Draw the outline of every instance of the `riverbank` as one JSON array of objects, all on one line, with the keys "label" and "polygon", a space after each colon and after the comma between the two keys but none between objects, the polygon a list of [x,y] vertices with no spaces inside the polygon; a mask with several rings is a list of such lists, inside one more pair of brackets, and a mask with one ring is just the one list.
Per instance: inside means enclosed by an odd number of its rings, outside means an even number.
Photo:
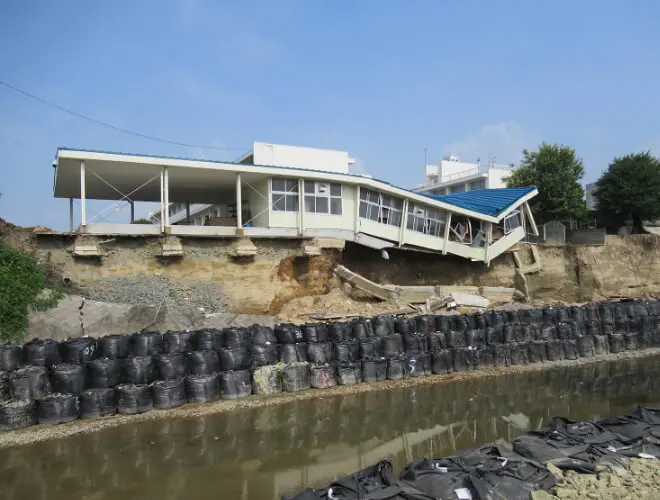
[{"label": "riverbank", "polygon": [[660,354],[660,348],[651,348],[643,350],[631,351],[588,358],[494,368],[443,375],[431,375],[423,377],[335,387],[327,389],[313,389],[290,393],[281,393],[275,396],[251,396],[245,399],[231,400],[220,400],[212,403],[196,404],[187,404],[178,408],[166,410],[155,409],[146,413],[130,416],[117,415],[87,420],[77,420],[68,424],[54,425],[40,425],[0,434],[0,449],[1,449],[96,432],[128,424],[168,419],[190,418],[247,409],[280,405],[295,401],[326,398],[348,394],[370,392],[432,384],[445,384],[460,380],[494,377],[591,364],[599,362],[648,357]]}]

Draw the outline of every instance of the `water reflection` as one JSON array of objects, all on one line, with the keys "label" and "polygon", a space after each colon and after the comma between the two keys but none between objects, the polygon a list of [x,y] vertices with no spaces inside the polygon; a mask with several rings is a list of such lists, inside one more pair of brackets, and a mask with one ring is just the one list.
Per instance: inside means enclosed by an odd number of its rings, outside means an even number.
[{"label": "water reflection", "polygon": [[320,486],[386,457],[393,461],[396,469],[414,459],[426,456],[440,457],[479,444],[503,438],[509,440],[527,430],[539,427],[553,415],[565,415],[577,419],[594,419],[626,413],[636,404],[654,405],[660,380],[658,358],[610,363],[477,380],[465,380],[406,389],[346,395],[208,417],[147,422],[83,436],[0,451],[1,499],[158,499],[276,499],[307,486]]}]

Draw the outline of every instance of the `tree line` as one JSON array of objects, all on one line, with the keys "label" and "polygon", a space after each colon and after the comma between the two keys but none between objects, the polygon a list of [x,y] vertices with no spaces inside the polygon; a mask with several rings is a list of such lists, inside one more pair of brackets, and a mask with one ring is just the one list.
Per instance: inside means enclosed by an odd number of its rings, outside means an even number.
[{"label": "tree line", "polygon": [[523,159],[520,165],[505,181],[509,187],[537,186],[539,193],[530,203],[537,222],[541,224],[553,220],[582,222],[595,215],[599,224],[613,230],[631,222],[634,234],[643,232],[643,222],[660,220],[660,160],[647,151],[614,158],[597,182],[593,194],[597,207],[596,214],[588,214],[585,199],[585,191],[580,181],[585,173],[583,162],[572,147],[559,144],[551,144],[543,142],[536,151],[523,150]]}]

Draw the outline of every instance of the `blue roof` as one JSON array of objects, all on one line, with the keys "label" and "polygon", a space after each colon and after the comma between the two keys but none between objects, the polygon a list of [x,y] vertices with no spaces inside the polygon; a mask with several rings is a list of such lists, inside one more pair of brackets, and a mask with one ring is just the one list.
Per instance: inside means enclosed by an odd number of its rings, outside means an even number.
[{"label": "blue roof", "polygon": [[536,189],[535,185],[530,187],[491,189],[483,189],[445,195],[425,195],[435,200],[451,204],[459,207],[486,215],[496,217],[518,202],[522,198]]}]

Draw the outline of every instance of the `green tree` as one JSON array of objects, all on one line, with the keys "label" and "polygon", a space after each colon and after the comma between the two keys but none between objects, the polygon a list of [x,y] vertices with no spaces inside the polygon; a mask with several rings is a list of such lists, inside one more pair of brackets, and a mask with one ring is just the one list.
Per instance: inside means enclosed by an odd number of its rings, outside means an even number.
[{"label": "green tree", "polygon": [[521,165],[505,181],[509,187],[523,187],[535,185],[540,193],[530,201],[530,205],[535,215],[536,221],[541,224],[553,220],[584,220],[587,214],[583,188],[579,180],[585,175],[582,161],[572,147],[556,144],[550,144],[543,142],[537,151],[524,150]]},{"label": "green tree", "polygon": [[629,219],[633,220],[633,233],[643,233],[643,222],[660,219],[660,160],[652,156],[650,152],[642,152],[615,158],[606,171],[597,182],[594,195],[597,201],[599,215],[607,226],[614,227],[623,225]]}]

